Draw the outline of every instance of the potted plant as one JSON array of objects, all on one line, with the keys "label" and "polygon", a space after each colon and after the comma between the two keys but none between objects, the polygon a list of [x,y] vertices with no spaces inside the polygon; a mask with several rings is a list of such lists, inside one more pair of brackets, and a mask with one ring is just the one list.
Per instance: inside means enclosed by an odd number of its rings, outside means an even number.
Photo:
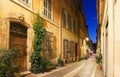
[{"label": "potted plant", "polygon": [[102,54],[98,54],[100,55],[96,56],[96,59],[97,67],[99,70],[102,69]]}]

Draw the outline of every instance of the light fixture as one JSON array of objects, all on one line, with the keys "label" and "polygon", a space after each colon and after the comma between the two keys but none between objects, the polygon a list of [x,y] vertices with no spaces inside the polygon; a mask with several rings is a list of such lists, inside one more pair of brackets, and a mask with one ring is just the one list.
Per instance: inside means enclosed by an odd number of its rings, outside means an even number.
[{"label": "light fixture", "polygon": [[86,37],[86,41],[90,40],[88,39],[90,38]]}]

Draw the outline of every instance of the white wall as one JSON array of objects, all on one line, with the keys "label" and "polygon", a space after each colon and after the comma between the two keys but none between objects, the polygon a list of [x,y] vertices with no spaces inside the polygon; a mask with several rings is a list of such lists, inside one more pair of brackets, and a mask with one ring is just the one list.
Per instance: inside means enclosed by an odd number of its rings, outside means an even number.
[{"label": "white wall", "polygon": [[114,38],[115,36],[114,42],[114,46],[115,44],[114,49],[114,77],[120,77],[120,0],[116,0],[116,3],[114,5],[114,26],[115,24],[114,33]]},{"label": "white wall", "polygon": [[107,57],[108,64],[107,69],[107,77],[114,77],[113,74],[114,76],[113,72],[114,74],[114,67],[113,69],[114,63],[114,52],[113,54],[114,50],[114,40],[113,42],[114,38],[114,25],[113,12],[113,0],[108,0],[108,49],[107,53],[108,51],[107,55],[108,59]]}]

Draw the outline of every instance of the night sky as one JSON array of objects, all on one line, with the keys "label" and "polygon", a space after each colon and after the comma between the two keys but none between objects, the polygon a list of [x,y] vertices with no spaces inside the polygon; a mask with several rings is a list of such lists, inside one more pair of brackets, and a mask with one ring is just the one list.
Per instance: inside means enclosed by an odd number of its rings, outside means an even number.
[{"label": "night sky", "polygon": [[96,5],[96,0],[82,0],[83,5],[82,3],[83,7],[83,9],[86,20],[86,24],[88,27],[88,33],[90,37],[90,38],[94,44],[95,42],[96,44],[96,30],[98,22],[97,24],[97,18]]}]

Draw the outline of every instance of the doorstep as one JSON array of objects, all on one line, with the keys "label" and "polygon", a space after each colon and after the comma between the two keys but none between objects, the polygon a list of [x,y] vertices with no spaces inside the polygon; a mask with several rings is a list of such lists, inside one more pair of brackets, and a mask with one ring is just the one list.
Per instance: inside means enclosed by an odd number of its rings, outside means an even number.
[{"label": "doorstep", "polygon": [[19,73],[21,77],[23,77],[32,73],[30,71],[26,71],[24,72]]}]

